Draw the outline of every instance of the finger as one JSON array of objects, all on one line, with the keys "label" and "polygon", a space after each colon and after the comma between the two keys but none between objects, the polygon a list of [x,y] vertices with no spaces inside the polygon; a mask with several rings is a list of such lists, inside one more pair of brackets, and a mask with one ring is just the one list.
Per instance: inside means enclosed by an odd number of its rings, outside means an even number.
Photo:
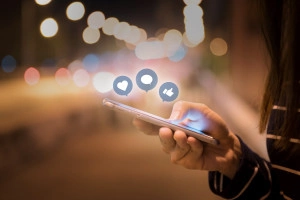
[{"label": "finger", "polygon": [[207,133],[214,137],[221,139],[221,138],[225,138],[227,137],[229,132],[224,121],[218,114],[213,111],[207,106],[204,104],[200,103],[196,103],[181,101],[174,103],[173,109],[171,117],[177,117],[177,119],[181,119],[181,124],[194,127],[195,128]]},{"label": "finger", "polygon": [[203,152],[203,143],[195,138],[193,137],[188,137],[187,142],[190,146],[191,148],[190,153],[197,156],[201,156]]},{"label": "finger", "polygon": [[142,132],[148,135],[158,135],[159,129],[159,127],[150,123],[144,121],[137,118],[134,118],[132,122],[135,127],[141,132]]},{"label": "finger", "polygon": [[174,139],[176,142],[176,146],[174,150],[174,151],[171,152],[171,161],[177,163],[179,161],[188,154],[191,148],[189,144],[187,142],[187,137],[185,133],[181,131],[176,131],[174,134]]},{"label": "finger", "polygon": [[173,138],[173,131],[170,129],[165,127],[161,127],[159,131],[159,135],[160,141],[162,145],[162,149],[167,153],[169,153],[174,150],[175,146],[176,146],[176,142]]},{"label": "finger", "polygon": [[169,118],[170,120],[174,120],[183,118],[183,113],[184,115],[185,109],[182,107],[184,106],[184,102],[182,101],[178,101],[174,103],[171,114]]},{"label": "finger", "polygon": [[179,154],[177,160],[171,160],[175,163],[183,166],[188,169],[203,169],[203,146],[202,142],[201,142],[193,137],[187,137],[186,143],[187,143],[189,147],[189,151],[188,149],[185,149],[185,154],[180,155],[181,157],[180,159]]}]

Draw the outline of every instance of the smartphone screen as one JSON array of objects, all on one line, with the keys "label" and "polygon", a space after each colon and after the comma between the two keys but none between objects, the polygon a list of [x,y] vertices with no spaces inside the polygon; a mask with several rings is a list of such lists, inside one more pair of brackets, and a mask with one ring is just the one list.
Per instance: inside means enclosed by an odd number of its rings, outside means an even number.
[{"label": "smartphone screen", "polygon": [[165,127],[167,127],[175,131],[175,130],[179,130],[183,131],[188,135],[194,137],[199,140],[207,143],[217,145],[218,141],[214,138],[206,134],[201,131],[189,126],[185,126],[175,122],[176,121],[169,120],[153,114],[132,107],[106,98],[103,101],[103,105],[113,110],[127,113],[135,117],[158,126]]}]

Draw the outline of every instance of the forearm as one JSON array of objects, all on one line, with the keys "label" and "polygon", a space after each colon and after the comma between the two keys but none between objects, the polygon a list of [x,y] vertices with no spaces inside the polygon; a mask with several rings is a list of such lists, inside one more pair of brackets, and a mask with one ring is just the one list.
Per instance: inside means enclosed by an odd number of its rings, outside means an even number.
[{"label": "forearm", "polygon": [[271,165],[252,151],[240,140],[241,144],[242,155],[238,169],[232,179],[217,171],[209,172],[209,182],[210,188],[212,192],[218,195],[228,199],[259,199],[263,197],[272,197],[277,199],[281,198],[277,184],[273,179],[271,171]]}]

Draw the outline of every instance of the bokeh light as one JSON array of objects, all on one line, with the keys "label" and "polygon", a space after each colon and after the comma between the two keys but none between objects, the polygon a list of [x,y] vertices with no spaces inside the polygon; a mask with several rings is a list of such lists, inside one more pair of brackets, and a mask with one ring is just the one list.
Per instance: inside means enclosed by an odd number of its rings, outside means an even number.
[{"label": "bokeh light", "polygon": [[44,6],[42,5],[45,5],[49,4],[52,0],[35,0],[36,4]]},{"label": "bokeh light", "polygon": [[182,46],[180,46],[173,55],[169,56],[169,60],[173,61],[174,62],[178,62],[184,58],[186,54],[186,49]]},{"label": "bokeh light", "polygon": [[82,35],[83,41],[88,44],[93,44],[99,41],[100,37],[100,33],[99,29],[95,29],[90,27],[86,27],[83,32]]},{"label": "bokeh light", "polygon": [[126,22],[121,22],[115,25],[113,33],[115,37],[116,38],[120,40],[124,40],[130,33],[130,25]]},{"label": "bokeh light", "polygon": [[3,71],[9,73],[13,72],[16,68],[16,61],[14,57],[10,55],[5,56],[2,60],[1,63],[1,64]]},{"label": "bokeh light", "polygon": [[32,67],[29,68],[25,71],[24,76],[25,82],[29,85],[34,85],[38,83],[40,79],[40,73],[36,68]]},{"label": "bokeh light", "polygon": [[40,27],[40,31],[43,36],[48,38],[51,37],[55,36],[57,34],[58,30],[58,25],[55,19],[51,18],[49,18],[45,19],[41,24]]},{"label": "bokeh light", "polygon": [[109,72],[98,72],[93,78],[93,84],[95,88],[98,92],[103,93],[109,92],[113,88],[113,84],[115,77],[115,75]]},{"label": "bokeh light", "polygon": [[182,40],[182,35],[178,30],[172,29],[170,30],[168,30],[165,34],[163,40],[165,47],[166,51],[166,55],[168,56],[172,56],[179,48],[181,44]]},{"label": "bokeh light", "polygon": [[83,65],[84,68],[89,72],[94,72],[99,68],[99,64],[100,60],[98,56],[94,54],[89,54],[85,56],[82,61]]},{"label": "bokeh light", "polygon": [[132,44],[137,44],[137,42],[139,42],[141,38],[141,32],[137,26],[130,26],[130,31],[126,38],[124,38],[125,42]]},{"label": "bokeh light", "polygon": [[67,7],[66,12],[67,18],[73,21],[75,21],[79,20],[83,17],[85,13],[85,9],[84,5],[80,2],[74,2],[72,3]]},{"label": "bokeh light", "polygon": [[227,44],[225,40],[221,38],[216,38],[212,40],[210,44],[210,49],[212,53],[213,54],[217,56],[222,56],[226,54],[228,49],[228,48]]},{"label": "bokeh light", "polygon": [[82,60],[77,59],[75,60],[70,63],[69,63],[68,67],[67,67],[70,73],[73,73],[79,69],[81,69],[83,66],[82,62],[80,61]]},{"label": "bokeh light", "polygon": [[92,13],[88,16],[87,22],[88,26],[92,28],[97,29],[101,28],[104,24],[105,20],[105,18],[104,14],[100,11],[96,11]]},{"label": "bokeh light", "polygon": [[203,11],[201,7],[198,5],[194,3],[198,1],[187,1],[186,0],[187,6],[185,6],[183,10],[185,27],[185,31],[186,35],[185,36],[190,46],[195,46],[199,44],[204,40],[205,36],[204,26],[203,21]]},{"label": "bokeh light", "polygon": [[58,84],[62,86],[68,85],[70,83],[71,75],[68,69],[64,68],[61,68],[57,70],[55,74],[55,79]]},{"label": "bokeh light", "polygon": [[165,55],[165,51],[163,43],[160,41],[145,41],[147,42],[142,42],[137,45],[135,49],[135,55],[140,59],[144,60],[155,59],[159,59],[164,57]]},{"label": "bokeh light", "polygon": [[201,3],[203,1],[201,0],[183,0],[186,5],[188,5],[192,4],[197,5]]},{"label": "bokeh light", "polygon": [[119,20],[118,19],[114,17],[111,17],[106,19],[102,28],[103,33],[105,33],[106,35],[110,35],[109,36],[114,34],[114,31],[115,27],[119,22]]},{"label": "bokeh light", "polygon": [[90,81],[90,76],[88,72],[86,70],[82,69],[79,69],[75,71],[73,75],[73,80],[76,86],[80,87],[84,87],[88,85]]}]

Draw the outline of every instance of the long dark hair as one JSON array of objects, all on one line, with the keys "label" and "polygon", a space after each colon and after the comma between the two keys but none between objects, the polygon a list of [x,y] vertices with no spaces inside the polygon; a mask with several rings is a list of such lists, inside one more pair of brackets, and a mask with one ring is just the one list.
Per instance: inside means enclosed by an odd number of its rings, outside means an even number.
[{"label": "long dark hair", "polygon": [[[261,109],[260,131],[263,132],[267,126],[271,111],[274,104],[285,107],[286,109],[282,124],[278,124],[274,133],[282,138],[277,144],[280,149],[284,149],[288,148],[290,138],[299,138],[300,134],[299,125],[299,113],[297,113],[300,106],[300,86],[300,72],[300,1],[296,0],[258,0],[258,4],[261,14],[262,30],[270,56],[271,64],[267,80],[266,81],[266,86]],[[277,120],[280,116],[274,116]]]}]

